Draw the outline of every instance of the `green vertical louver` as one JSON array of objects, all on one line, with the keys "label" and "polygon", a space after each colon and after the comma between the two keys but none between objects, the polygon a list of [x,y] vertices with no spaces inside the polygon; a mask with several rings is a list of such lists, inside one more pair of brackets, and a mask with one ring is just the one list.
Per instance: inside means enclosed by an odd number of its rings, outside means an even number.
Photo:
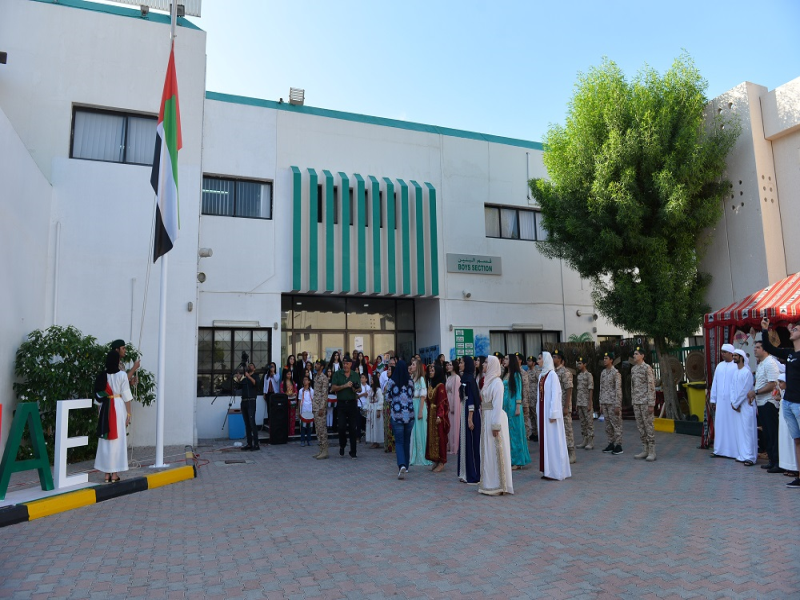
[{"label": "green vertical louver", "polygon": [[372,217],[371,221],[372,235],[373,293],[377,294],[381,292],[382,287],[381,250],[381,208],[380,185],[377,179],[373,176],[369,176],[371,184],[371,195]]},{"label": "green vertical louver", "polygon": [[396,213],[394,185],[390,178],[384,177],[383,179],[386,185],[386,203],[387,217],[386,222],[387,250],[387,261],[388,267],[387,271],[388,285],[388,294],[396,294],[396,256],[395,252],[396,236]]},{"label": "green vertical louver", "polygon": [[341,183],[339,198],[341,207],[341,230],[342,250],[341,291],[345,293],[350,291],[350,196],[349,179],[345,173],[339,172]]},{"label": "green vertical louver", "polygon": [[425,264],[424,223],[422,188],[416,181],[412,180],[409,182],[414,186],[415,194],[415,221],[416,243],[417,267],[417,295],[425,295],[426,291],[425,276]]},{"label": "green vertical louver", "polygon": [[302,255],[301,235],[302,231],[302,205],[301,201],[302,193],[302,177],[299,168],[292,166],[293,194],[293,230],[292,283],[292,291],[300,291],[302,279],[301,261]]},{"label": "green vertical louver", "polygon": [[324,214],[325,232],[325,292],[334,292],[334,282],[335,278],[334,261],[334,187],[333,176],[329,170],[322,170],[325,177],[325,210]]},{"label": "green vertical louver", "polygon": [[410,221],[409,206],[408,185],[401,179],[397,180],[401,188],[401,210],[402,230],[401,234],[402,238],[402,271],[402,294],[407,295],[411,294],[410,255]]},{"label": "green vertical louver", "polygon": [[430,183],[425,182],[426,187],[428,188],[429,204],[430,234],[430,249],[431,281],[431,296],[438,296],[439,292],[439,287],[438,283],[439,279],[438,246],[438,229],[436,199],[436,190]]},{"label": "green vertical louver", "polygon": [[308,291],[313,292],[317,292],[318,282],[318,186],[318,177],[316,172],[313,168],[308,168],[309,178],[309,241],[308,245],[309,251],[308,263],[309,267]]},{"label": "green vertical louver", "polygon": [[354,174],[356,181],[356,213],[357,257],[357,293],[366,293],[366,215],[365,192],[365,180],[358,174]]}]

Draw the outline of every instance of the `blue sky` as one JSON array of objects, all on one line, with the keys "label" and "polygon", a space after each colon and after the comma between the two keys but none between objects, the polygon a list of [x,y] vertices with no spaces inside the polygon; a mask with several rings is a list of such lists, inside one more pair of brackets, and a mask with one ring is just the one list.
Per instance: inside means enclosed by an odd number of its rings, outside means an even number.
[{"label": "blue sky", "polygon": [[540,142],[550,123],[562,123],[577,75],[609,56],[631,77],[646,63],[662,72],[686,48],[708,82],[707,96],[711,98],[747,80],[772,89],[800,76],[800,2],[793,0],[703,2],[678,0],[667,2],[607,0],[550,2],[498,0],[407,0],[401,3],[378,0],[203,0],[203,18],[191,19],[207,32],[207,90],[275,100],[288,97],[290,86],[306,89],[306,105],[432,124]]}]

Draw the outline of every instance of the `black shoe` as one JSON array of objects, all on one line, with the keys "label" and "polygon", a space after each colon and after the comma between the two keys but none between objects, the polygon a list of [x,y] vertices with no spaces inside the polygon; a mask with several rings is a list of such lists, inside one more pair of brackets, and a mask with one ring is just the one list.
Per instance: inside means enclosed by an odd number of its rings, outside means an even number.
[{"label": "black shoe", "polygon": [[777,465],[771,464],[773,463],[769,463],[765,465],[761,465],[761,468],[764,469],[771,469]]},{"label": "black shoe", "polygon": [[260,451],[260,445],[256,445],[251,448],[252,451]]},{"label": "black shoe", "polygon": [[612,453],[614,455],[619,455],[623,454],[623,450],[621,446],[622,445],[617,444],[619,445],[614,446]]},{"label": "black shoe", "polygon": [[767,468],[767,473],[783,473],[786,471],[785,470],[776,465],[768,469]]},{"label": "black shoe", "polygon": [[351,458],[352,459],[357,459],[357,455],[354,453],[353,452],[349,453],[349,455]]},{"label": "black shoe", "polygon": [[537,442],[539,441],[539,439],[538,435],[533,435],[532,437],[532,441]]},{"label": "black shoe", "polygon": [[252,450],[253,446],[249,444],[247,445],[242,447],[241,450],[242,451],[248,451]]},{"label": "black shoe", "polygon": [[796,478],[791,482],[787,484],[786,483],[786,487],[791,488],[796,488],[800,489],[800,478]]},{"label": "black shoe", "polygon": [[339,454],[340,456],[344,456],[345,449],[344,447],[340,447],[339,450]]},{"label": "black shoe", "polygon": [[615,447],[614,444],[610,443],[608,445],[602,452],[607,453],[611,453],[613,452]]}]

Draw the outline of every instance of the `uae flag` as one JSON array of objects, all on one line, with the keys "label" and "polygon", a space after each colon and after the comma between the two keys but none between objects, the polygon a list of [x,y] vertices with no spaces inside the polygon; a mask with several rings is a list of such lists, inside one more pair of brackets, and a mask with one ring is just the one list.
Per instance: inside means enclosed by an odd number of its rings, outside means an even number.
[{"label": "uae flag", "polygon": [[179,226],[178,169],[178,152],[182,147],[182,142],[177,80],[174,59],[174,42],[171,48],[157,126],[153,166],[151,174],[151,184],[157,196],[157,202],[154,244],[154,261],[171,250],[178,236]]}]

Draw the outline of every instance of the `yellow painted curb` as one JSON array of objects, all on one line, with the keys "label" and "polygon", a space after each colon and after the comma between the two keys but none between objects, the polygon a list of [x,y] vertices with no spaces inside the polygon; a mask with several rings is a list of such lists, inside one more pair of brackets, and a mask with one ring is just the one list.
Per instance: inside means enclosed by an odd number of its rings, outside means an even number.
[{"label": "yellow painted curb", "polygon": [[192,466],[186,466],[146,476],[148,483],[148,489],[151,489],[194,478],[194,470]]},{"label": "yellow painted curb", "polygon": [[654,418],[654,429],[657,431],[672,433],[676,432],[675,431],[675,424],[673,419]]},{"label": "yellow painted curb", "polygon": [[94,489],[84,489],[52,497],[25,503],[28,509],[29,516],[29,520],[33,520],[39,518],[63,512],[96,503],[96,497]]}]

